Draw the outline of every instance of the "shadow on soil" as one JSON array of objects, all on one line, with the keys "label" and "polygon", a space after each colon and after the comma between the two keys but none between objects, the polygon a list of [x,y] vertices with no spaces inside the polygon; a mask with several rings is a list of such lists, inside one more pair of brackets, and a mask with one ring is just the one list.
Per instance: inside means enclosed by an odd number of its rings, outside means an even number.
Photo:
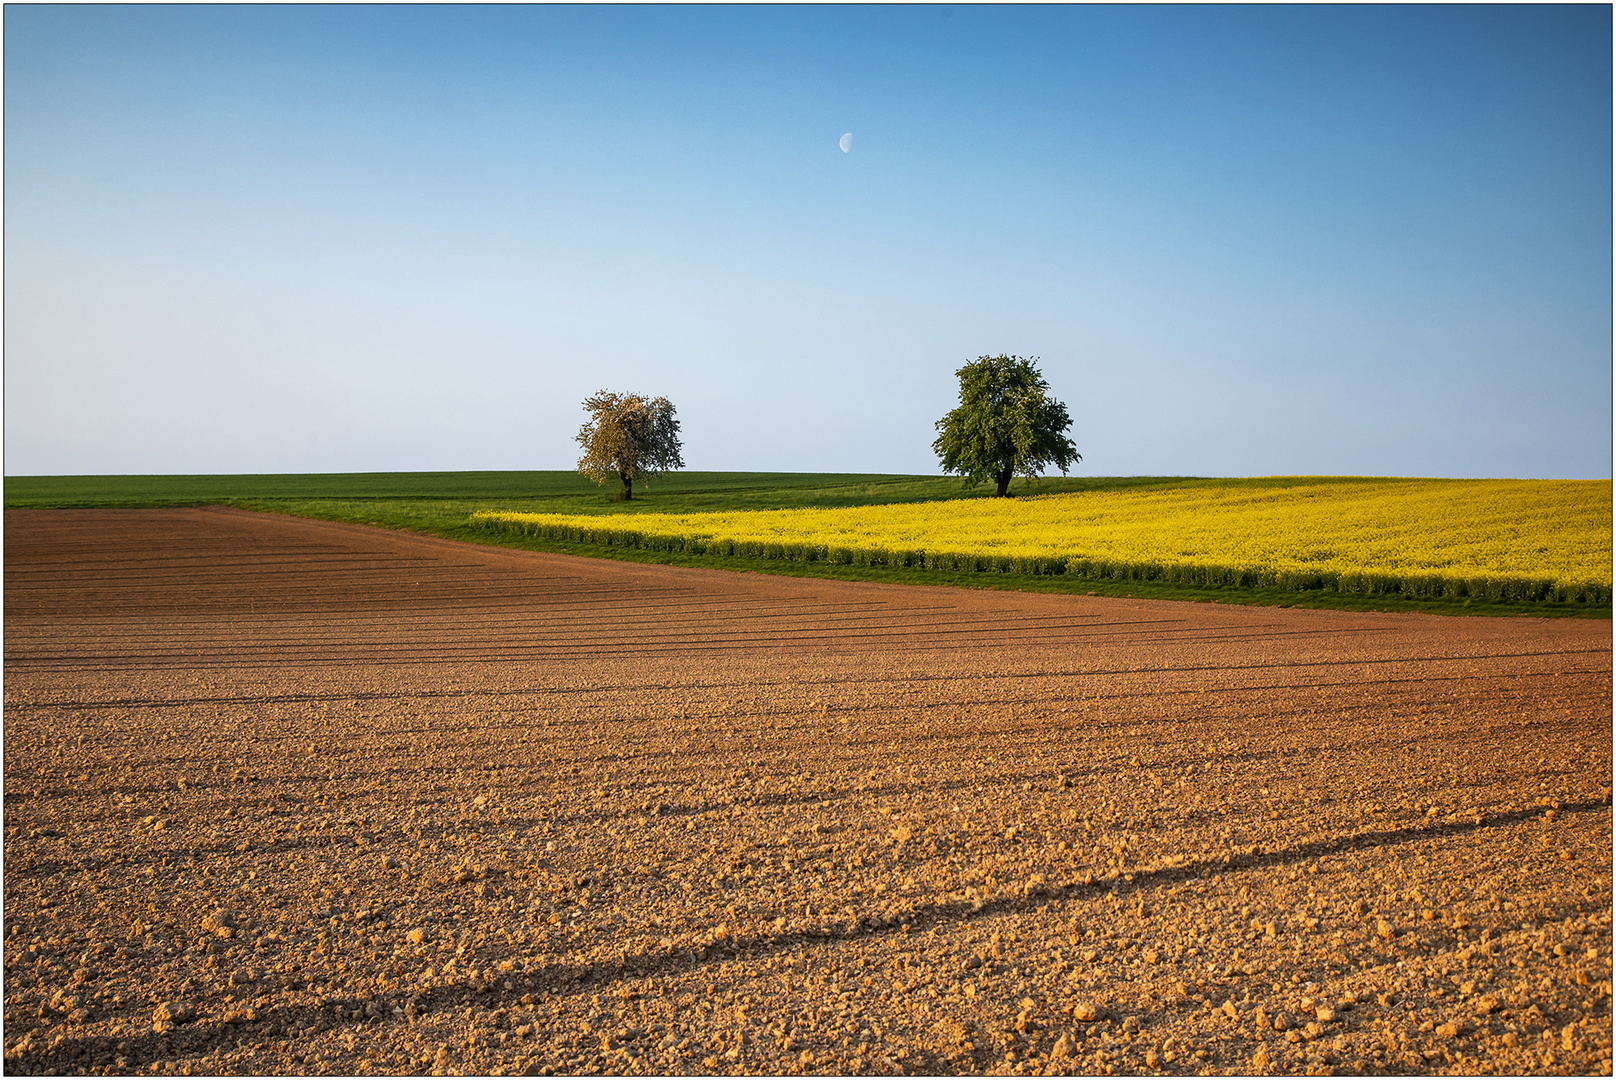
[{"label": "shadow on soil", "polygon": [[[531,989],[505,991],[491,986],[444,988],[411,998],[422,1015],[476,1001],[486,1010],[517,1005],[525,994],[595,994],[619,980],[687,972],[732,956],[777,953],[829,941],[868,940],[1103,896],[1122,902],[1163,885],[1263,867],[1276,867],[1407,843],[1465,836],[1480,829],[1517,824],[1543,815],[1544,807],[1487,816],[1483,820],[1360,833],[1310,842],[1279,850],[1228,856],[1132,873],[1131,881],[1121,876],[1030,888],[999,899],[928,904],[877,920],[861,919],[811,930],[728,938],[698,952],[631,953],[618,960],[579,964],[560,963],[529,974]],[[216,1049],[249,1045],[272,1038],[411,1022],[393,1013],[394,1002],[381,997],[363,1000],[328,997],[318,1005],[270,1007],[262,1016],[240,1024],[197,1022],[169,1032],[129,1037],[62,1038],[51,1046],[25,1047],[4,1057],[5,1073],[77,1073],[122,1057],[130,1070],[143,1063],[204,1056]],[[1560,804],[1559,815],[1610,810],[1611,799]]]}]

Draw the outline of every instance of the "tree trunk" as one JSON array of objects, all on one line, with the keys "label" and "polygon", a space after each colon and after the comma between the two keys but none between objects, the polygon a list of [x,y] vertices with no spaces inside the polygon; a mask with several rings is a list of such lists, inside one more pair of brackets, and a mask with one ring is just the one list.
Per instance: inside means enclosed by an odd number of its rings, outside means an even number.
[{"label": "tree trunk", "polygon": [[1013,477],[1013,468],[1005,468],[996,474],[995,478],[997,485],[996,497],[1007,497],[1009,485]]},{"label": "tree trunk", "polygon": [[632,500],[632,479],[629,473],[623,472],[619,473],[623,486],[621,497],[624,500]]}]

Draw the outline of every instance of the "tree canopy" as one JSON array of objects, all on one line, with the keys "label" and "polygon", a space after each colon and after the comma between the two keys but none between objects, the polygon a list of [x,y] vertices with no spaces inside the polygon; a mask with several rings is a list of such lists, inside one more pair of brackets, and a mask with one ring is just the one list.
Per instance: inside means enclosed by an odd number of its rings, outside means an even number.
[{"label": "tree canopy", "polygon": [[584,405],[590,416],[575,438],[584,450],[576,468],[600,484],[615,475],[622,483],[621,499],[632,499],[635,478],[648,479],[665,471],[684,467],[679,434],[680,423],[675,417],[675,407],[664,397],[649,398],[636,394],[618,394],[602,390],[585,400]]},{"label": "tree canopy", "polygon": [[957,370],[960,386],[960,404],[935,424],[939,433],[932,447],[941,459],[944,472],[961,474],[968,488],[991,478],[997,485],[996,496],[1007,496],[1010,480],[1017,474],[1033,478],[1053,463],[1064,475],[1081,456],[1065,433],[1072,425],[1065,405],[1048,395],[1049,386],[1038,371],[1035,358],[1002,355],[981,357]]}]

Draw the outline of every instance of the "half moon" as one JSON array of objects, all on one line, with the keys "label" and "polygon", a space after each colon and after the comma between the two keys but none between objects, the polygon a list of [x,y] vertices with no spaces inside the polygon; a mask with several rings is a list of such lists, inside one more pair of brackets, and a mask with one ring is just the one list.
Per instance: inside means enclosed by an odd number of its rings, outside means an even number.
[{"label": "half moon", "polygon": [[850,152],[853,138],[852,133],[850,132],[844,134],[839,141],[840,149],[845,153]]}]

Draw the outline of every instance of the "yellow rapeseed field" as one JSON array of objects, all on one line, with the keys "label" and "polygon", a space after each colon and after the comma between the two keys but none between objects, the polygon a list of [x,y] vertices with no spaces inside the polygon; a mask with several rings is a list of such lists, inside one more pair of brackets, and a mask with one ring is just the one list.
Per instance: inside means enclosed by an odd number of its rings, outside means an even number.
[{"label": "yellow rapeseed field", "polygon": [[479,512],[472,520],[483,527],[516,530],[564,540],[724,555],[947,569],[1069,574],[1096,579],[1152,579],[1183,583],[1522,600],[1547,599],[1609,603],[1611,593],[1611,481],[1443,480],[1297,477],[1218,481],[1006,499],[972,499],[846,508],[598,516]]}]

